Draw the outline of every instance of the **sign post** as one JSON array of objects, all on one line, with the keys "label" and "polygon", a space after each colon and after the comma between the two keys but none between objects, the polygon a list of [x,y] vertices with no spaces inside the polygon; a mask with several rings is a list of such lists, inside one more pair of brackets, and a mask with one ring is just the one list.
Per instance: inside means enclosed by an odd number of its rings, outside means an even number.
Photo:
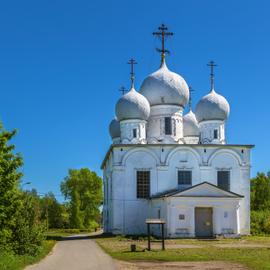
[{"label": "sign post", "polygon": [[147,228],[148,238],[148,249],[150,252],[151,248],[151,238],[150,240],[151,234],[150,226],[151,224],[154,225],[161,225],[162,235],[162,240],[161,238],[162,246],[162,250],[165,250],[165,239],[164,228],[165,220],[159,219],[146,219]]}]

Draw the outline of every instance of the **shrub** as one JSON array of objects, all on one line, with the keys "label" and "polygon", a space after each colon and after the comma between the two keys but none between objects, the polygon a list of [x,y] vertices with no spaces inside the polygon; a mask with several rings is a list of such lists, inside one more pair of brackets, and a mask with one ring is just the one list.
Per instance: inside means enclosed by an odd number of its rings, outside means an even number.
[{"label": "shrub", "polygon": [[251,211],[251,234],[256,235],[261,235],[270,234],[270,212],[269,210],[267,211]]},{"label": "shrub", "polygon": [[38,199],[34,193],[28,192],[23,192],[22,197],[23,207],[20,208],[16,217],[16,223],[13,228],[12,239],[12,248],[15,252],[15,253],[20,255],[27,254],[34,256],[38,254],[44,238],[45,225],[40,222],[40,213],[38,205]]}]

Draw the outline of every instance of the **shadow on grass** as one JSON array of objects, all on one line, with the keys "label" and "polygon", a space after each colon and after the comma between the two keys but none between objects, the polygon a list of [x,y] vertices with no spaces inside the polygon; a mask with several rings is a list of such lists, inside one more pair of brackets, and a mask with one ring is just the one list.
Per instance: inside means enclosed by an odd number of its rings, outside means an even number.
[{"label": "shadow on grass", "polygon": [[[118,237],[110,233],[93,233],[91,234],[87,234],[75,235],[67,236],[51,235],[47,235],[46,238],[47,240],[64,241],[76,240],[95,239],[100,239],[109,238],[113,237],[116,238]],[[126,236],[122,238],[124,239],[131,240],[147,240],[145,236]],[[202,238],[192,238],[200,241],[219,241],[220,239],[214,237],[210,237],[206,238],[200,237]],[[151,238],[151,242],[155,242],[159,243],[160,241],[160,239],[154,239],[156,238],[152,239]],[[192,239],[190,238],[180,238],[184,240],[187,239]],[[169,239],[164,239],[167,240]]]},{"label": "shadow on grass", "polygon": [[93,239],[104,238],[108,238],[112,237],[112,234],[111,234],[99,233],[101,234],[86,235],[88,234],[76,235],[66,236],[48,235],[46,236],[46,240],[64,241],[78,240]]}]

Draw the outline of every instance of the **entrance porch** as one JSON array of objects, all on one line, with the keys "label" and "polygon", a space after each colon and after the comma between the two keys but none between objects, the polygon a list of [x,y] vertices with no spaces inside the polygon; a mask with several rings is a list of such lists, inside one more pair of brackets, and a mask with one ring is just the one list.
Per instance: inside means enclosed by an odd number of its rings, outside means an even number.
[{"label": "entrance porch", "polygon": [[[151,217],[157,217],[155,212],[158,211],[160,216],[157,218],[164,218],[166,222],[165,231],[166,237],[170,238],[193,237],[212,237],[218,235],[236,235],[240,234],[240,230],[239,209],[242,196],[228,191],[225,191],[211,184],[205,182],[182,191],[176,191],[153,197],[151,201]],[[157,230],[155,234],[160,234]]]}]

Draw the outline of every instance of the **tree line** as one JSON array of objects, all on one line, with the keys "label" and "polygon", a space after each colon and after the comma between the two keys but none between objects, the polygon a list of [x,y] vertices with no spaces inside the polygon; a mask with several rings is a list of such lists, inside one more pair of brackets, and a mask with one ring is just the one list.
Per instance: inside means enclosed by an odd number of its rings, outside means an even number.
[{"label": "tree line", "polygon": [[61,183],[60,189],[67,201],[63,203],[58,202],[53,193],[51,192],[42,196],[34,189],[30,191],[26,191],[22,190],[21,186],[23,159],[21,154],[15,152],[15,145],[10,142],[16,134],[16,130],[10,131],[5,130],[2,124],[0,124],[0,252],[10,252],[21,255],[28,254],[33,256],[37,255],[45,238],[45,232],[49,229],[59,229],[68,228],[92,230],[98,227],[100,223],[100,207],[102,203],[102,180],[96,173],[91,171],[87,168],[76,170],[69,170],[68,175]]},{"label": "tree line", "polygon": [[270,171],[266,174],[262,173],[258,173],[256,177],[251,180],[251,234],[270,234]]}]

